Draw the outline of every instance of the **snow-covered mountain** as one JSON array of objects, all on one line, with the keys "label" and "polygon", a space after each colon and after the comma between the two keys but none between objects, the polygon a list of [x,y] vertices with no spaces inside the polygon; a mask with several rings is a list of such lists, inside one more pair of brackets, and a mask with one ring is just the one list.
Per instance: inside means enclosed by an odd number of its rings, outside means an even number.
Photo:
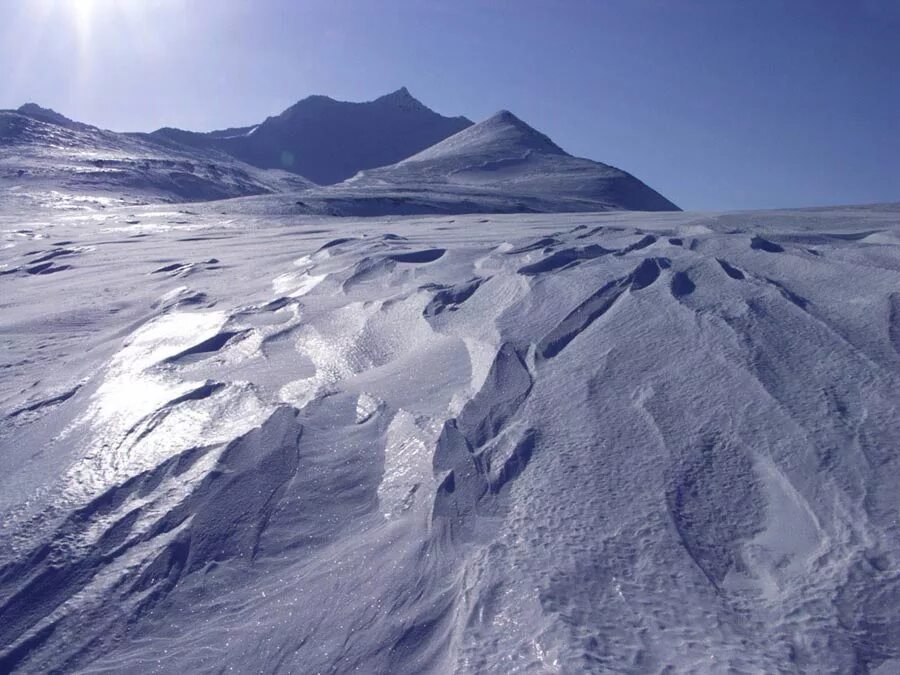
[{"label": "snow-covered mountain", "polygon": [[[900,657],[900,205],[726,214],[624,212],[353,219],[248,215],[245,199],[191,206],[114,207],[69,213],[0,207],[0,668],[3,673],[601,673],[898,673]],[[529,136],[542,154],[558,156],[551,144]]]},{"label": "snow-covered mountain", "polygon": [[711,214],[687,213],[627,172],[570,154],[506,110],[477,124],[431,112],[404,90],[357,105],[313,96],[257,126],[199,134],[174,130],[132,135],[105,131],[30,103],[0,115],[0,673],[462,673],[739,672],[896,674],[900,665],[900,205]]},{"label": "snow-covered mountain", "polygon": [[362,170],[395,163],[437,143],[472,124],[466,117],[443,117],[416,100],[405,87],[370,102],[343,102],[324,96],[310,96],[256,126],[205,133],[198,133],[166,128],[153,132],[151,137],[172,139],[182,144],[205,148],[218,148],[250,164],[263,168],[276,168],[294,172],[320,185],[338,183]]},{"label": "snow-covered mountain", "polygon": [[73,120],[51,109],[42,107],[35,103],[26,103],[19,107],[15,112],[35,120],[75,130],[88,131],[97,131],[95,127]]},{"label": "snow-covered mountain", "polygon": [[0,111],[0,199],[27,199],[66,204],[115,200],[133,203],[158,201],[189,202],[271,194],[279,196],[245,202],[244,210],[254,212],[360,216],[403,214],[606,211],[611,210],[678,210],[675,205],[633,176],[611,166],[567,154],[544,135],[505,111],[475,125],[465,118],[448,118],[432,112],[403,89],[368,103],[344,103],[322,96],[307,97],[281,114],[253,127],[230,129],[202,134],[166,128],[150,134],[122,134],[99,129],[30,103],[14,111]]},{"label": "snow-covered mountain", "polygon": [[426,214],[595,212],[612,210],[677,211],[677,206],[633,176],[612,166],[569,155],[546,136],[532,128],[508,111],[503,111],[395,164],[364,171],[339,184],[312,188],[298,195],[278,195],[245,199],[231,207],[251,215],[324,215],[365,216]]},{"label": "snow-covered mountain", "polygon": [[441,142],[391,166],[362,172],[338,187],[342,189],[382,192],[412,190],[438,194],[451,191],[461,199],[468,198],[476,202],[492,194],[540,211],[577,211],[617,209],[651,211],[679,210],[677,206],[630,174],[609,165],[571,156],[550,140],[508,111],[501,111],[488,119],[465,129]]},{"label": "snow-covered mountain", "polygon": [[0,111],[0,200],[28,200],[63,204],[88,201],[138,202],[165,201],[179,202],[209,200],[265,193],[301,190],[310,186],[309,181],[292,173],[259,169],[216,150],[190,148],[162,139],[150,140],[104,130],[72,120],[54,111],[30,103],[16,110]]}]

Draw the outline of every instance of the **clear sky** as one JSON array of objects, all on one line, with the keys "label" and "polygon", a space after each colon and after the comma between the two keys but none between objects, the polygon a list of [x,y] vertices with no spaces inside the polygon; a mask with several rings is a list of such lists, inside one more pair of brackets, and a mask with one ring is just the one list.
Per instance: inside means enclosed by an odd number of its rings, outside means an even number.
[{"label": "clear sky", "polygon": [[610,163],[630,171],[687,210],[711,210],[900,201],[900,0],[0,0],[0,108],[33,101],[79,120],[116,130],[151,130],[165,125],[202,130],[255,123],[310,94],[319,93],[345,100],[368,100],[403,86],[437,112],[479,120],[502,108],[509,109],[573,154]]}]

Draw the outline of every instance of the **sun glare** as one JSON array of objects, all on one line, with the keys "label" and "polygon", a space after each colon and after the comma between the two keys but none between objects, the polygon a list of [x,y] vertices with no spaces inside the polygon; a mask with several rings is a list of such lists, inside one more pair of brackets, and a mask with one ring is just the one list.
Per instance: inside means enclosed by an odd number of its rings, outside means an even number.
[{"label": "sun glare", "polygon": [[121,0],[57,0],[56,5],[67,14],[79,39],[89,39],[98,21],[112,18],[111,14],[132,10],[138,3]]},{"label": "sun glare", "polygon": [[37,12],[39,18],[48,18],[55,15],[63,20],[71,29],[80,41],[88,41],[101,27],[120,24],[123,20],[129,24],[137,20],[152,3],[145,0],[42,0],[35,3],[39,8]]},{"label": "sun glare", "polygon": [[73,70],[75,86],[80,86],[90,79],[95,68],[98,55],[111,48],[117,48],[124,44],[136,49],[148,41],[147,27],[154,9],[166,4],[157,0],[34,0],[32,19],[36,35],[51,34],[54,30],[66,34],[73,47]]}]

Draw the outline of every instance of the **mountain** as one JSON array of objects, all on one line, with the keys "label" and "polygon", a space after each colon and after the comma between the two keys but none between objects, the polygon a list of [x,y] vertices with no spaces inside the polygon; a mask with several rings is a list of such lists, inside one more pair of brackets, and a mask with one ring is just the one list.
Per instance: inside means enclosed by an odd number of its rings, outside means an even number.
[{"label": "mountain", "polygon": [[107,131],[68,118],[56,112],[31,103],[14,110],[0,110],[0,198],[37,199],[39,195],[67,195],[78,200],[99,198],[131,202],[166,201],[202,201],[307,188],[311,184],[301,177],[284,171],[267,171],[251,166],[213,148],[203,149],[184,146],[165,139],[150,139]]},{"label": "mountain", "polygon": [[81,130],[89,130],[94,128],[89,125],[75,121],[51,109],[42,107],[35,103],[26,103],[18,108],[16,112],[29,118],[67,128]]},{"label": "mountain", "polygon": [[206,134],[165,128],[152,133],[121,134],[102,130],[33,104],[0,113],[0,196],[13,190],[18,197],[40,193],[143,202],[153,201],[190,202],[252,196],[241,208],[250,213],[362,216],[430,214],[679,210],[677,206],[630,174],[609,165],[571,156],[546,136],[505,110],[475,125],[466,118],[445,118],[422,105],[404,88],[367,103],[348,103],[314,95],[256,126],[221,129]]},{"label": "mountain", "polygon": [[164,128],[149,134],[154,139],[163,138],[200,148],[216,148],[257,167],[283,169],[303,176],[321,185],[337,183],[363,170],[398,162],[472,125],[465,117],[443,117],[416,100],[405,87],[372,101],[360,103],[338,101],[326,96],[310,96],[256,126],[201,133]]},{"label": "mountain", "polygon": [[346,183],[347,187],[379,189],[402,186],[438,192],[449,189],[457,193],[484,194],[500,194],[509,199],[549,201],[556,204],[555,210],[603,210],[616,209],[654,211],[679,210],[677,206],[630,174],[609,165],[569,155],[546,136],[531,127],[510,112],[503,110],[484,121],[467,128],[437,144],[391,166],[362,172]]}]

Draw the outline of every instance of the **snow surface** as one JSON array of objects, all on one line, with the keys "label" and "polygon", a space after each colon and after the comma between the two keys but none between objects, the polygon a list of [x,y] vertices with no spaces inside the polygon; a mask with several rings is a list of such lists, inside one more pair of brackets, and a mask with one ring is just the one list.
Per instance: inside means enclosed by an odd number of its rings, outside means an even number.
[{"label": "snow surface", "polygon": [[0,208],[0,367],[0,671],[5,672],[645,672],[899,672],[900,662],[900,533],[898,529],[900,406],[900,205],[724,214],[632,213],[356,218],[290,215],[271,198],[179,206]]}]

